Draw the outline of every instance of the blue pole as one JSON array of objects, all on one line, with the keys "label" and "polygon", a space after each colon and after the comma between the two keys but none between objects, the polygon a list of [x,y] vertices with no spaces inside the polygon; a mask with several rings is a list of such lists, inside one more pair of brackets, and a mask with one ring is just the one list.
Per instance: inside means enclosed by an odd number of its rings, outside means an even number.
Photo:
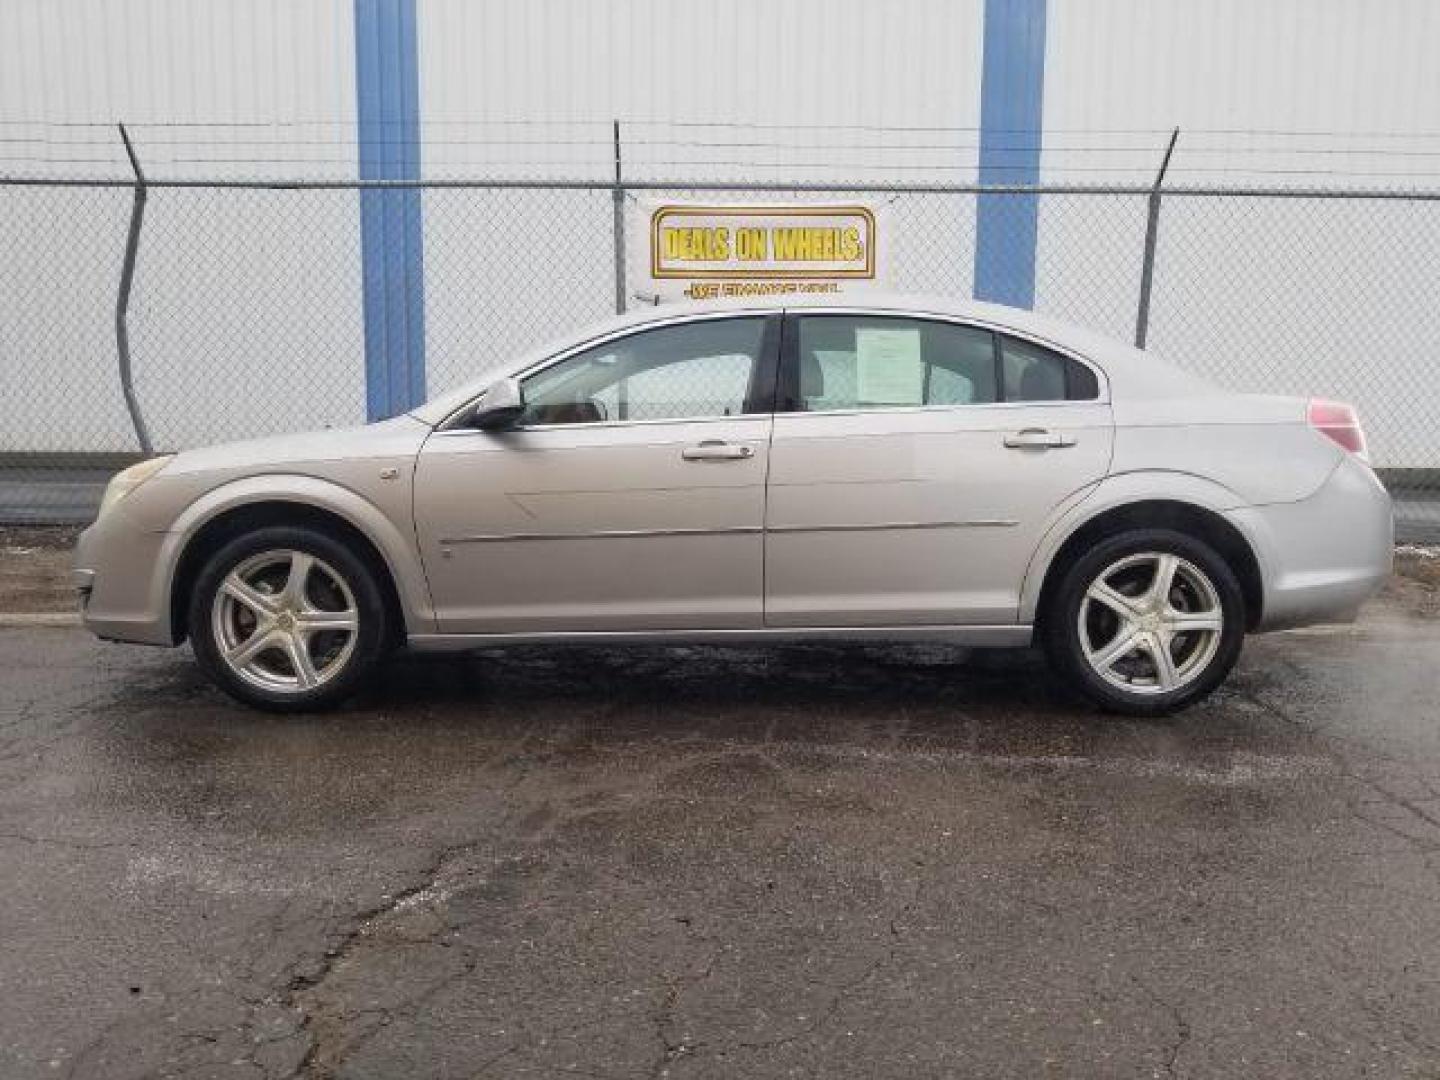
[{"label": "blue pole", "polygon": [[[398,414],[424,401],[425,395],[424,275],[420,192],[416,189],[390,190],[363,189],[360,193],[361,239],[367,417],[374,420]],[[419,90],[415,0],[354,0],[359,175],[362,180],[410,180],[420,176]]]},{"label": "blue pole", "polygon": [[[986,0],[984,16],[979,177],[980,184],[1038,185],[1042,124],[1047,0]],[[1023,308],[1033,307],[1038,219],[1037,195],[996,195],[978,196],[974,284],[975,298]]]}]

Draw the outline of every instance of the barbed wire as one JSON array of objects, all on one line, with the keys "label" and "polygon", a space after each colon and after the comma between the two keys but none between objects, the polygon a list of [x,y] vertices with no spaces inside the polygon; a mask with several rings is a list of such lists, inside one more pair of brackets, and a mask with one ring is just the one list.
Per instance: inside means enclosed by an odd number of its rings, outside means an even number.
[{"label": "barbed wire", "polygon": [[[979,132],[984,130],[1007,134],[1100,134],[1169,135],[1174,127],[1090,127],[1051,125],[1040,127],[983,127],[963,124],[928,125],[837,123],[781,123],[769,121],[654,120],[622,117],[617,118],[623,127],[704,128],[758,130],[872,131],[882,133],[905,132]],[[1381,129],[1353,130],[1305,128],[1183,127],[1186,137],[1212,134],[1281,137],[1392,139],[1440,139],[1440,131]],[[351,129],[361,122],[355,119],[317,118],[246,120],[123,120],[130,129],[193,128],[215,129],[320,126]],[[463,118],[425,117],[418,122],[419,126],[583,127],[600,125],[608,129],[618,120],[613,117],[586,119],[526,118]],[[0,128],[19,126],[113,129],[117,120],[62,120],[51,118],[0,117]],[[415,121],[383,118],[363,121],[366,126],[412,127]]]},{"label": "barbed wire", "polygon": [[[866,182],[877,176],[929,177],[938,182],[979,175],[980,156],[988,147],[1001,157],[990,166],[1009,176],[1014,155],[1036,155],[1045,177],[1149,177],[1157,168],[1162,128],[1010,128],[987,132],[972,126],[750,123],[739,121],[666,121],[622,120],[620,148],[625,169],[647,176],[666,169],[680,176],[692,169],[754,170],[770,181],[782,170],[798,178],[851,176]],[[388,136],[400,121],[284,120],[262,121],[143,120],[130,125],[143,162],[187,172],[247,170],[256,177],[297,170],[353,171],[361,156],[419,169],[424,177],[520,178],[525,175],[581,179],[613,165],[615,121],[444,119],[422,121],[418,138]],[[1440,133],[1286,131],[1279,129],[1201,128],[1185,131],[1169,173],[1175,180],[1240,177],[1252,183],[1293,181],[1422,185],[1439,177]],[[114,126],[100,121],[0,118],[0,171],[8,175],[85,173],[99,166],[129,172]],[[1341,146],[1295,142],[1296,138],[1340,138]],[[1361,138],[1385,145],[1356,145]],[[1419,145],[1394,145],[1397,137]],[[583,130],[603,124],[604,133]]]}]

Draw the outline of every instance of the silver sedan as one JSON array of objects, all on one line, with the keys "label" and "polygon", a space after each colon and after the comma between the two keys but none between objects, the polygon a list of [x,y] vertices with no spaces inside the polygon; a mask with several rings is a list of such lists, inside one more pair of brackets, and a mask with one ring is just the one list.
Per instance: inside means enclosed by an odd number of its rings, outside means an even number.
[{"label": "silver sedan", "polygon": [[151,459],[116,476],[78,549],[75,575],[87,625],[105,639],[170,646],[188,639],[203,670],[235,698],[270,709],[332,706],[362,688],[390,649],[460,650],[516,643],[749,642],[873,639],[1019,647],[1038,641],[1070,685],[1103,707],[1132,714],[1161,714],[1192,704],[1225,679],[1247,633],[1350,618],[1388,573],[1392,555],[1391,503],[1366,461],[1364,435],[1352,408],[1325,400],[1229,394],[1142,351],[1031,313],[979,304],[881,297],[863,302],[654,308],[598,326],[399,417],[356,429],[265,439]]}]

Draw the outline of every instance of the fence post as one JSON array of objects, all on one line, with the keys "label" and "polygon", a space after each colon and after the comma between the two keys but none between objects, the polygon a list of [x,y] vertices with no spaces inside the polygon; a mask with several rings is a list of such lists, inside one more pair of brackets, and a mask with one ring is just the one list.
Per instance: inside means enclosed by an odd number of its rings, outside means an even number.
[{"label": "fence post", "polygon": [[120,383],[127,407],[141,450],[147,455],[153,452],[153,446],[134,390],[128,330],[128,312],[148,191],[146,180],[136,153],[124,124],[120,123],[117,127],[135,177],[133,201],[117,299],[115,321]]},{"label": "fence post", "polygon": [[620,133],[620,123],[617,117],[613,122],[613,145],[614,185],[612,190],[613,208],[613,239],[615,298],[616,314],[623,314],[626,309],[626,259],[624,225],[624,195]]},{"label": "fence post", "polygon": [[1161,189],[1179,133],[1177,126],[1172,132],[1148,199],[1148,208],[1135,336],[1135,347],[1143,349],[1147,339],[1154,265],[1157,242],[1161,201]]}]

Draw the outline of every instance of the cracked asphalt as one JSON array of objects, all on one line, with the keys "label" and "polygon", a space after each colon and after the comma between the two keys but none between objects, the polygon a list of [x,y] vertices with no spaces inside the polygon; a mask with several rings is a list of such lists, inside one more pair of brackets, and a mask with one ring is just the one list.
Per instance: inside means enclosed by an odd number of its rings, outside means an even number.
[{"label": "cracked asphalt", "polygon": [[349,712],[284,719],[236,708],[201,681],[186,653],[102,645],[75,628],[0,629],[0,1077],[36,1077],[1440,1077],[1440,628],[1431,594],[1411,582],[1391,590],[1354,629],[1253,638],[1232,683],[1208,704],[1165,723],[1107,719],[1064,698],[1032,655],[889,647],[527,651],[394,663],[377,697]]}]

